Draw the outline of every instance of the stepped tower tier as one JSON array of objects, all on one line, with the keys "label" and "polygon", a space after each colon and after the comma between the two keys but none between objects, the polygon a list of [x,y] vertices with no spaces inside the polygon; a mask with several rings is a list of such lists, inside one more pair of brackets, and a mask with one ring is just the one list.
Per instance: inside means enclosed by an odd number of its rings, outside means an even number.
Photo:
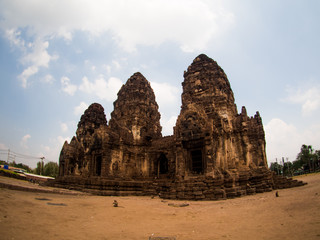
[{"label": "stepped tower tier", "polygon": [[94,148],[100,147],[101,144],[96,137],[97,133],[103,129],[107,129],[107,123],[106,116],[104,112],[104,108],[98,103],[93,103],[86,109],[84,113],[81,117],[76,132],[76,136],[72,138],[72,139],[68,145],[67,140],[64,144],[60,154],[60,175],[78,175],[84,176],[93,175],[94,170],[92,164],[92,153]]},{"label": "stepped tower tier", "polygon": [[148,144],[153,139],[161,138],[160,114],[158,110],[158,104],[156,103],[155,96],[150,84],[147,80],[141,73],[137,72],[128,79],[125,85],[123,85],[118,93],[118,98],[114,103],[114,110],[111,114],[110,124],[110,128],[114,131],[119,133],[122,140],[129,143],[138,144]]},{"label": "stepped tower tier", "polygon": [[190,105],[196,105],[204,109],[209,118],[212,118],[215,112],[224,118],[229,118],[235,116],[237,113],[236,105],[234,103],[234,98],[233,93],[226,75],[221,67],[212,59],[203,54],[197,56],[184,74],[184,81],[182,84],[183,88],[182,99],[182,111]]},{"label": "stepped tower tier", "polygon": [[85,111],[80,120],[78,124],[78,127],[76,132],[77,138],[80,142],[84,143],[85,141],[86,136],[90,137],[94,132],[97,129],[101,126],[107,126],[107,122],[105,112],[104,114],[104,109],[101,105],[97,103],[92,103]]}]

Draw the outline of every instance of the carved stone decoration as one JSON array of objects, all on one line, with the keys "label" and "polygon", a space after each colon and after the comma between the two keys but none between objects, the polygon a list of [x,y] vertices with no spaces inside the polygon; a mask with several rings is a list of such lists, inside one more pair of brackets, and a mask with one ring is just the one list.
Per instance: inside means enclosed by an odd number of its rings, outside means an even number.
[{"label": "carved stone decoration", "polygon": [[160,114],[158,110],[158,105],[155,100],[155,96],[150,84],[141,73],[137,72],[129,78],[125,85],[123,85],[118,93],[118,98],[114,103],[114,110],[111,114],[110,127],[113,131],[118,132],[123,141],[132,144],[148,144],[153,139],[161,138]]},{"label": "carved stone decoration", "polygon": [[103,107],[101,105],[97,103],[92,103],[88,108],[81,117],[81,118],[78,124],[78,128],[76,133],[79,140],[83,137],[88,134],[91,135],[94,133],[95,129],[99,128],[102,125],[107,125],[107,122]]},{"label": "carved stone decoration", "polygon": [[68,187],[102,195],[159,195],[164,198],[176,199],[211,200],[230,198],[267,191],[279,188],[300,186],[304,183],[275,175],[268,169],[265,149],[266,143],[262,120],[258,111],[253,117],[247,116],[247,112],[244,106],[238,114],[233,93],[228,78],[220,66],[214,60],[202,54],[195,58],[184,75],[181,111],[177,119],[173,135],[162,137],[159,112],[154,93],[148,80],[139,72],[133,74],[121,88],[108,124],[106,118],[103,107],[97,103],[91,104],[81,117],[76,134],[69,143],[65,142],[60,155],[60,176],[50,184],[55,186]]}]

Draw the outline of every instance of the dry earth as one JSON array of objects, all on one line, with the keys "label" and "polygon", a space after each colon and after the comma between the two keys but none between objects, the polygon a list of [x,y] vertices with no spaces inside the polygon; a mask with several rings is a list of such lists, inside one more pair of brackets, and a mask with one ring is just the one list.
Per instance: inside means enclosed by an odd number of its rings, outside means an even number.
[{"label": "dry earth", "polygon": [[[149,239],[150,236],[157,237],[171,236],[178,240],[195,239],[320,239],[320,173],[299,178],[309,184],[304,186],[296,188],[279,190],[279,197],[275,197],[275,191],[236,199],[217,201],[181,202],[148,197],[119,197],[81,196],[19,191],[0,188],[0,239],[78,239]],[[173,204],[189,203],[189,206],[182,207],[168,206]],[[119,207],[113,207],[113,200],[118,200]]]}]

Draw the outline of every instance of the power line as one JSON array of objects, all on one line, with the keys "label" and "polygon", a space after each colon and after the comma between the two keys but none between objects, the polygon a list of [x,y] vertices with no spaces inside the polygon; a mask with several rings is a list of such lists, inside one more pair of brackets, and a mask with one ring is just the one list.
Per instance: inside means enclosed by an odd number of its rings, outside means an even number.
[{"label": "power line", "polygon": [[11,151],[13,154],[20,158],[26,158],[33,159],[31,158],[36,159],[41,159],[41,157],[37,157],[23,154],[18,153]]},{"label": "power line", "polygon": [[23,154],[12,151],[10,149],[6,150],[0,149],[0,154],[7,155],[7,160],[10,161],[8,160],[13,160],[13,162],[16,158],[21,159],[35,159],[33,160],[38,159],[36,160],[41,159],[45,158],[43,157],[37,157]]}]

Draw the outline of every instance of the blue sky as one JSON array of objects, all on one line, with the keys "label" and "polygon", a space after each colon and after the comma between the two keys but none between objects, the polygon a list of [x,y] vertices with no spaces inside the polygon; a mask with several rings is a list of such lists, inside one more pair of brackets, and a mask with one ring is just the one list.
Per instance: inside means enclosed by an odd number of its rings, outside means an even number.
[{"label": "blue sky", "polygon": [[[0,0],[0,112],[0,149],[38,157],[44,156],[47,161],[57,161],[63,143],[74,136],[81,114],[94,101],[104,106],[108,121],[119,89],[133,73],[140,71],[152,84],[160,110],[163,135],[172,134],[172,128],[180,111],[183,73],[198,54],[204,53],[218,62],[226,73],[233,89],[238,110],[245,105],[250,116],[259,111],[263,121],[266,134],[268,163],[283,157],[294,160],[302,144],[312,145],[316,149],[320,149],[320,18],[320,2],[316,0],[300,1],[290,0],[272,0],[268,1],[250,0],[239,1],[196,0],[83,1],[33,0]],[[16,158],[16,161],[35,167],[37,159]],[[5,151],[0,151],[0,158],[6,160]]]}]

